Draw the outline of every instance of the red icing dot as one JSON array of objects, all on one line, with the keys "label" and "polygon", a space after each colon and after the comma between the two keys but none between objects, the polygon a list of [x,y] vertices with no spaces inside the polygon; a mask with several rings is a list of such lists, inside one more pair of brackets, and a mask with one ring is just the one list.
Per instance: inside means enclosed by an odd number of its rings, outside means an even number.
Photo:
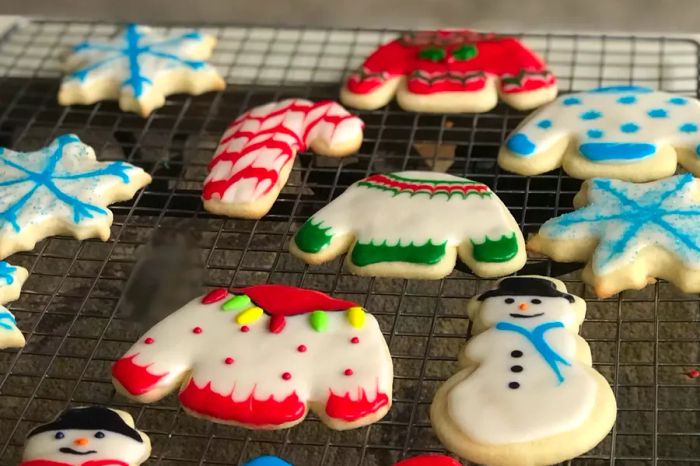
[{"label": "red icing dot", "polygon": [[358,337],[354,337],[351,339],[351,343],[353,344],[357,344],[361,341],[360,340]]},{"label": "red icing dot", "polygon": [[307,347],[306,346],[302,344],[297,347],[298,352],[302,352],[302,353],[307,351]]},{"label": "red icing dot", "polygon": [[154,339],[150,337],[147,337],[144,341],[144,343],[149,345],[154,343]]},{"label": "red icing dot", "polygon": [[230,365],[234,363],[234,358],[230,357],[226,357],[224,361],[226,363],[224,364]]},{"label": "red icing dot", "polygon": [[201,327],[197,326],[192,329],[193,334],[194,333],[197,334],[201,334],[203,330],[202,329]]},{"label": "red icing dot", "polygon": [[700,377],[700,370],[697,369],[693,369],[687,373],[688,377],[692,378],[696,378]]},{"label": "red icing dot", "polygon": [[285,372],[282,374],[282,378],[285,380],[289,380],[293,377],[292,376],[289,372]]},{"label": "red icing dot", "polygon": [[209,304],[217,302],[224,299],[228,294],[227,288],[219,288],[210,292],[202,298],[202,304]]},{"label": "red icing dot", "polygon": [[250,329],[249,327],[244,325],[240,328],[241,332],[245,332],[244,333],[249,331]]},{"label": "red icing dot", "polygon": [[344,371],[344,375],[348,376],[352,376],[354,372],[353,371],[353,370],[348,368]]}]

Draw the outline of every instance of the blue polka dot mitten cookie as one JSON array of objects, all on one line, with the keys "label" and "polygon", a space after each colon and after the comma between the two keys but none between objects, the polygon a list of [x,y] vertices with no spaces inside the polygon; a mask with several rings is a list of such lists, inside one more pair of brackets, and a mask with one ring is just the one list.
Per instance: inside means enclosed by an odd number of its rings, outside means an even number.
[{"label": "blue polka dot mitten cookie", "polygon": [[571,176],[581,179],[605,177],[642,182],[663,178],[674,174],[678,164],[696,174],[700,174],[700,102],[695,99],[635,86],[611,86],[563,96],[532,114],[508,137],[499,154],[498,161],[502,168],[523,175],[534,175],[548,172],[561,166]]}]

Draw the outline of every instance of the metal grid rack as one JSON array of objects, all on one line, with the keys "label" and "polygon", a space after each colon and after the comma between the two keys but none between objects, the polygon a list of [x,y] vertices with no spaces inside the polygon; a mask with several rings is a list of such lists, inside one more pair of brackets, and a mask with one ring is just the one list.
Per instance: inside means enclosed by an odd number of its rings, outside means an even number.
[{"label": "metal grid rack", "polygon": [[[111,239],[105,243],[57,237],[40,242],[33,251],[14,255],[9,261],[29,268],[30,276],[20,300],[10,305],[28,340],[24,350],[0,352],[0,465],[17,464],[26,432],[70,405],[99,404],[128,409],[154,442],[150,465],[236,465],[262,453],[279,455],[300,466],[386,466],[408,455],[443,450],[430,428],[427,411],[437,386],[454,372],[456,356],[470,331],[464,300],[491,285],[460,268],[442,281],[427,281],[359,278],[342,271],[341,260],[311,268],[287,254],[287,241],[306,218],[356,180],[372,172],[405,169],[440,169],[488,183],[509,207],[527,235],[555,214],[568,210],[580,183],[557,171],[532,179],[502,172],[495,163],[498,145],[524,115],[502,106],[482,115],[437,115],[406,113],[395,106],[360,114],[367,126],[360,153],[342,160],[299,154],[289,182],[269,215],[258,221],[226,219],[203,212],[199,194],[207,163],[226,124],[250,106],[285,97],[335,98],[341,75],[358,65],[367,52],[392,35],[393,31],[264,29],[220,27],[205,28],[220,39],[214,62],[232,83],[226,91],[197,97],[177,96],[147,119],[120,112],[115,102],[65,108],[56,105],[59,59],[66,46],[87,38],[114,33],[116,25],[35,21],[12,28],[0,41],[0,145],[22,150],[38,148],[58,134],[72,131],[94,147],[100,159],[125,159],[149,171],[155,180],[131,202],[116,205]],[[347,432],[332,432],[313,417],[289,431],[255,432],[206,422],[185,415],[174,396],[152,405],[138,405],[115,394],[110,381],[110,366],[142,332],[146,324],[123,296],[129,280],[152,279],[155,274],[170,285],[140,298],[171,308],[209,287],[278,282],[313,288],[358,301],[377,316],[395,360],[395,405],[385,419],[369,427]],[[576,267],[532,258],[522,272],[560,275],[574,293],[588,298],[588,314],[581,333],[591,345],[596,367],[611,381],[619,403],[618,421],[612,433],[594,450],[570,463],[581,465],[665,465],[700,464],[700,384],[685,374],[700,364],[700,299],[681,293],[664,282],[599,301],[581,284]],[[530,34],[522,37],[549,62],[559,77],[562,91],[630,82],[698,96],[698,43],[678,39]],[[148,275],[145,264],[161,250],[189,252],[188,259]]]}]

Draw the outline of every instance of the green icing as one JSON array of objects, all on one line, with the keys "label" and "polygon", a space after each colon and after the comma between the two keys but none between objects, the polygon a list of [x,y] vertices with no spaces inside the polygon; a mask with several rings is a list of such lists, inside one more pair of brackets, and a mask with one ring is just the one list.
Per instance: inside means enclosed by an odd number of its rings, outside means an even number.
[{"label": "green icing", "polygon": [[447,54],[443,48],[435,47],[428,47],[421,50],[419,54],[420,58],[436,62],[443,60]]},{"label": "green icing", "polygon": [[487,236],[483,243],[478,244],[472,241],[473,251],[473,256],[476,261],[483,262],[505,262],[517,255],[519,248],[517,241],[516,234],[512,233],[511,235],[504,235],[496,240],[492,240]]},{"label": "green icing", "polygon": [[307,253],[317,253],[319,252],[330,244],[332,239],[332,234],[327,233],[330,229],[330,227],[321,227],[321,222],[315,224],[312,222],[313,218],[309,218],[304,224],[300,230],[296,234],[294,239],[295,243],[300,250]]},{"label": "green icing", "polygon": [[411,243],[405,246],[399,245],[389,246],[385,241],[380,244],[376,245],[372,243],[356,243],[352,251],[351,258],[352,263],[358,266],[365,266],[378,263],[387,262],[401,262],[430,265],[436,264],[444,257],[446,248],[447,241],[440,244],[434,244],[430,240],[419,247]]},{"label": "green icing", "polygon": [[321,332],[325,331],[328,327],[329,323],[329,319],[327,313],[323,311],[318,310],[312,312],[309,317],[310,323],[313,329],[317,332]]},{"label": "green icing", "polygon": [[475,45],[462,45],[462,46],[454,50],[452,56],[453,54],[454,59],[460,61],[464,61],[469,60],[477,56],[478,52]]},{"label": "green icing", "polygon": [[243,294],[241,295],[237,295],[231,298],[224,303],[220,308],[224,311],[229,311],[247,306],[251,304],[251,299],[247,295]]}]

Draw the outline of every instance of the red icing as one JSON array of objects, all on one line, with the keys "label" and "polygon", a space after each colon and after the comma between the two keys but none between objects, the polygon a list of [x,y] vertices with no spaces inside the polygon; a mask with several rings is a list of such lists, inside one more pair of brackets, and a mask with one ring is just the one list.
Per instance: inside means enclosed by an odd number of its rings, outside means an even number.
[{"label": "red icing", "polygon": [[421,455],[404,460],[397,463],[393,466],[461,466],[461,463],[457,460],[446,455],[432,454],[425,455]]},{"label": "red icing", "polygon": [[233,364],[235,360],[231,357],[228,357],[224,359],[225,364],[229,365]]},{"label": "red icing", "polygon": [[489,187],[481,183],[457,183],[453,184],[449,183],[442,184],[436,183],[422,183],[414,181],[405,181],[396,179],[380,174],[375,174],[368,177],[362,181],[383,185],[392,188],[414,192],[420,191],[433,193],[438,192],[461,192],[465,194],[475,191],[481,193],[490,192]]},{"label": "red icing", "polygon": [[354,337],[351,339],[351,343],[353,344],[357,344],[361,341],[360,340],[358,337]]},{"label": "red icing", "polygon": [[369,400],[364,389],[358,388],[359,395],[358,399],[353,401],[348,393],[344,396],[338,396],[331,391],[326,406],[326,413],[329,417],[343,420],[347,422],[352,422],[367,416],[376,412],[389,404],[389,400],[386,394],[377,391],[377,395],[373,401]]},{"label": "red icing", "polygon": [[324,293],[318,291],[284,285],[262,284],[234,290],[237,293],[243,293],[250,297],[253,302],[262,308],[270,315],[290,316],[308,313],[316,310],[329,311],[341,311],[358,305],[350,301],[334,298]]},{"label": "red icing", "polygon": [[240,328],[241,332],[245,332],[243,333],[249,332],[250,328],[249,327],[245,325]]},{"label": "red icing", "polygon": [[193,328],[192,332],[196,334],[201,334],[203,330],[201,327],[198,326]]},{"label": "red icing", "polygon": [[150,337],[147,337],[144,341],[145,344],[149,345],[154,343],[154,339]]},{"label": "red icing", "polygon": [[202,304],[211,304],[222,300],[228,296],[228,292],[226,288],[219,288],[210,292],[204,296],[201,300]]},{"label": "red icing", "polygon": [[292,376],[289,372],[284,372],[282,375],[282,379],[287,380],[291,380]]},{"label": "red icing", "polygon": [[307,351],[307,347],[306,346],[302,344],[297,347],[298,352],[302,352],[302,353]]},{"label": "red icing", "polygon": [[134,361],[138,353],[133,355],[121,358],[112,365],[112,375],[130,394],[138,396],[150,391],[168,372],[161,374],[154,374],[148,371],[150,365],[144,366],[137,365]]},{"label": "red icing", "polygon": [[281,315],[273,315],[269,322],[269,331],[273,333],[280,333],[285,328],[286,322],[285,316]]},{"label": "red icing", "polygon": [[88,460],[84,462],[69,463],[43,459],[37,459],[20,463],[20,466],[129,466],[129,464],[121,460],[115,459],[104,459]]},{"label": "red icing", "polygon": [[[542,60],[515,38],[480,34],[467,30],[441,30],[408,34],[380,47],[366,59],[361,69],[350,77],[346,85],[349,90],[358,94],[366,94],[374,91],[389,79],[398,76],[407,76],[407,85],[410,92],[420,94],[450,91],[474,91],[482,89],[486,85],[488,75],[500,78],[500,92],[513,93],[535,90],[553,85],[556,81]],[[475,46],[477,52],[474,57],[464,60],[457,60],[453,55],[454,51],[465,46]],[[445,51],[445,58],[435,61],[419,56],[425,48],[438,48]]]},{"label": "red icing", "polygon": [[216,420],[237,422],[241,424],[258,426],[286,424],[303,418],[306,412],[306,407],[294,391],[282,401],[277,401],[271,396],[265,400],[259,400],[254,397],[254,392],[250,394],[248,398],[239,402],[233,400],[231,394],[225,395],[218,394],[211,389],[211,383],[207,383],[203,388],[198,387],[194,381],[190,380],[179,396],[182,405],[194,412]]},{"label": "red icing", "polygon": [[345,370],[344,373],[345,376],[352,376],[354,372],[353,371],[353,370],[348,368],[348,369]]},{"label": "red icing", "polygon": [[700,377],[700,370],[697,369],[693,369],[687,373],[688,377],[692,378],[696,378]]}]

